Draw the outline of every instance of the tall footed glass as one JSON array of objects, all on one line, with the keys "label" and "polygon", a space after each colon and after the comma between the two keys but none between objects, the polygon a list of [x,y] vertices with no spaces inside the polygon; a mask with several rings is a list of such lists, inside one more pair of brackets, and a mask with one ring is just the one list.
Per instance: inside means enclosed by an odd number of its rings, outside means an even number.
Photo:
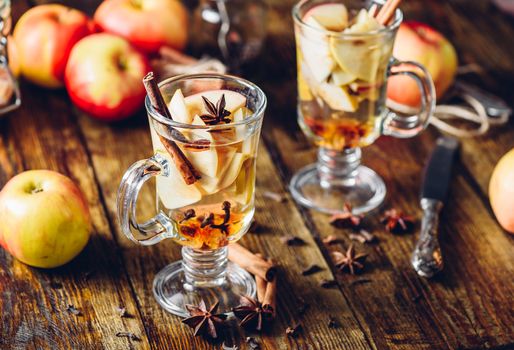
[{"label": "tall footed glass", "polygon": [[[161,306],[171,313],[184,317],[188,315],[185,304],[198,304],[202,299],[208,304],[220,301],[218,311],[227,312],[239,303],[239,295],[255,296],[255,281],[249,273],[227,260],[228,245],[240,239],[248,230],[255,210],[254,197],[257,148],[266,104],[266,96],[257,86],[245,80],[230,76],[210,74],[200,74],[172,78],[160,83],[159,87],[173,120],[156,111],[147,97],[146,106],[149,119],[154,154],[151,158],[137,162],[126,172],[119,188],[117,200],[119,222],[125,235],[137,244],[152,245],[169,238],[182,245],[182,260],[168,265],[155,276],[153,287],[154,295]],[[157,215],[144,223],[138,222],[136,216],[136,201],[142,185],[151,178],[156,178]],[[193,180],[186,178],[181,170],[187,167],[195,174]],[[177,147],[182,160],[177,162]]]},{"label": "tall footed glass", "polygon": [[[412,137],[418,134],[426,127],[435,106],[435,89],[429,74],[425,68],[413,62],[400,62],[391,56],[397,30],[402,20],[402,13],[398,9],[389,24],[383,27],[373,16],[374,8],[381,5],[381,1],[323,0],[302,0],[293,9],[297,50],[298,80],[298,120],[303,131],[319,148],[317,164],[307,166],[294,175],[290,184],[292,195],[302,205],[327,213],[338,213],[344,211],[346,203],[351,204],[353,213],[360,214],[373,210],[383,202],[386,192],[384,181],[371,169],[361,165],[361,148],[370,145],[381,135],[389,135],[402,138]],[[416,80],[420,93],[420,102],[418,115],[400,115],[386,107],[386,90],[388,76],[403,75]]]}]

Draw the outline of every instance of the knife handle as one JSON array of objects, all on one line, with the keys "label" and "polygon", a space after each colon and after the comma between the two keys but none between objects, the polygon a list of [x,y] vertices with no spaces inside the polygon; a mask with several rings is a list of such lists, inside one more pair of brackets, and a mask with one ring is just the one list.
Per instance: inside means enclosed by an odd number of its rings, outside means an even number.
[{"label": "knife handle", "polygon": [[424,212],[421,227],[421,232],[412,257],[411,262],[418,275],[429,278],[433,276],[443,268],[443,262],[440,245],[438,239],[439,215],[444,203],[438,200],[423,198],[421,201],[421,206]]}]

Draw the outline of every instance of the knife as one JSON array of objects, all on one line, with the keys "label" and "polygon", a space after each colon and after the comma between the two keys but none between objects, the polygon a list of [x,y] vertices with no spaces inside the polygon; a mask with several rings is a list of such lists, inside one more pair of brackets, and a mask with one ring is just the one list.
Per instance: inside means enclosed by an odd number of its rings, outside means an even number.
[{"label": "knife", "polygon": [[429,160],[426,167],[421,193],[421,206],[423,210],[423,217],[421,227],[421,232],[413,254],[411,262],[419,276],[430,278],[443,269],[443,260],[439,243],[438,238],[439,215],[444,205],[447,195],[451,178],[452,165],[459,146],[458,139],[447,137],[442,137],[437,140],[436,147]]}]

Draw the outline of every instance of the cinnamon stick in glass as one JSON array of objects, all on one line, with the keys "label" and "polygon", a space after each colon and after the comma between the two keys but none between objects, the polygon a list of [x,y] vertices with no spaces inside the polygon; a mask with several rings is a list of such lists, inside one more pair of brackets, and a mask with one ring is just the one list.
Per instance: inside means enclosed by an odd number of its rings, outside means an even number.
[{"label": "cinnamon stick in glass", "polygon": [[269,282],[273,280],[276,273],[276,268],[274,264],[254,254],[244,247],[237,243],[229,244],[228,253],[228,259],[233,262],[237,264],[244,269],[253,274],[260,277]]},{"label": "cinnamon stick in glass", "polygon": [[[193,184],[202,177],[200,175],[175,142],[167,139],[159,134],[160,140],[172,158],[177,168],[187,185]],[[167,118],[173,120],[172,116],[168,109],[155,79],[153,72],[150,72],[144,77],[143,82],[149,98],[152,105],[155,110]]]}]

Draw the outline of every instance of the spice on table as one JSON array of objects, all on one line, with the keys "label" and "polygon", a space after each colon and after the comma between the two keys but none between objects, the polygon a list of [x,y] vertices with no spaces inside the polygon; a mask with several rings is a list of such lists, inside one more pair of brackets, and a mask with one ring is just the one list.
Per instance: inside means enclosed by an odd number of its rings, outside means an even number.
[{"label": "spice on table", "polygon": [[208,309],[204,301],[202,299],[198,306],[186,304],[186,308],[191,316],[181,321],[183,323],[194,329],[194,335],[208,335],[215,340],[218,336],[218,333],[227,318],[227,314],[216,314],[216,311],[219,305],[219,300]]},{"label": "spice on table", "polygon": [[131,318],[131,315],[127,312],[125,307],[117,307],[116,310],[118,314],[121,318]]},{"label": "spice on table", "polygon": [[254,218],[251,223],[248,231],[251,233],[260,233],[262,230],[263,228]]},{"label": "spice on table", "polygon": [[387,231],[393,233],[398,234],[410,232],[414,227],[414,219],[410,216],[404,214],[403,212],[393,208],[394,209],[387,210],[381,220],[382,223],[384,224]]},{"label": "spice on table", "polygon": [[258,350],[260,349],[260,345],[257,340],[253,337],[246,337],[245,341],[248,345],[249,349],[254,350]]},{"label": "spice on table", "polygon": [[357,241],[364,244],[365,243],[370,243],[375,241],[376,237],[371,233],[361,228],[358,232],[352,233],[349,234],[349,238],[352,240]]},{"label": "spice on table", "polygon": [[341,242],[341,241],[337,236],[333,235],[330,235],[328,236],[322,240],[324,244],[328,245],[332,245]]},{"label": "spice on table", "polygon": [[319,284],[321,288],[329,289],[337,286],[337,281],[333,279],[332,280],[322,279]]},{"label": "spice on table", "polygon": [[281,242],[288,245],[289,246],[295,246],[304,245],[305,243],[306,242],[302,239],[296,236],[291,235],[288,235],[280,237]]},{"label": "spice on table", "polygon": [[76,316],[82,316],[82,312],[73,305],[72,304],[68,304],[66,310],[67,311],[72,314]]},{"label": "spice on table", "polygon": [[116,337],[125,337],[131,339],[129,340],[137,341],[141,341],[141,338],[139,337],[135,334],[131,332],[117,332],[116,335]]},{"label": "spice on table", "polygon": [[353,215],[351,206],[346,202],[344,206],[344,210],[342,213],[334,214],[330,220],[330,224],[338,228],[349,228],[356,229],[360,227],[363,216]]},{"label": "spice on table", "polygon": [[265,259],[254,254],[244,247],[237,243],[235,243],[228,246],[228,259],[242,267],[242,268],[255,275],[257,275],[269,282],[273,280],[277,270],[273,263],[265,260]]},{"label": "spice on table", "polygon": [[287,327],[286,331],[286,335],[293,337],[297,337],[302,330],[302,325],[299,323],[297,323],[297,324],[293,326]]},{"label": "spice on table", "polygon": [[328,324],[327,324],[329,328],[334,328],[332,329],[339,328],[341,326],[340,322],[334,316],[330,315],[329,318]]},{"label": "spice on table", "polygon": [[262,330],[265,323],[273,318],[273,312],[270,308],[266,308],[258,301],[254,299],[244,296],[240,296],[240,305],[232,309],[236,317],[239,321],[239,325],[242,327],[254,329],[258,331]]},{"label": "spice on table", "polygon": [[332,256],[334,263],[339,270],[344,272],[345,271],[350,273],[353,275],[363,269],[367,254],[356,254],[353,245],[350,246],[344,255],[342,252],[336,251],[332,252]]},{"label": "spice on table", "polygon": [[312,264],[302,271],[302,275],[305,276],[311,275],[318,272],[323,270],[320,266],[316,264]]}]

